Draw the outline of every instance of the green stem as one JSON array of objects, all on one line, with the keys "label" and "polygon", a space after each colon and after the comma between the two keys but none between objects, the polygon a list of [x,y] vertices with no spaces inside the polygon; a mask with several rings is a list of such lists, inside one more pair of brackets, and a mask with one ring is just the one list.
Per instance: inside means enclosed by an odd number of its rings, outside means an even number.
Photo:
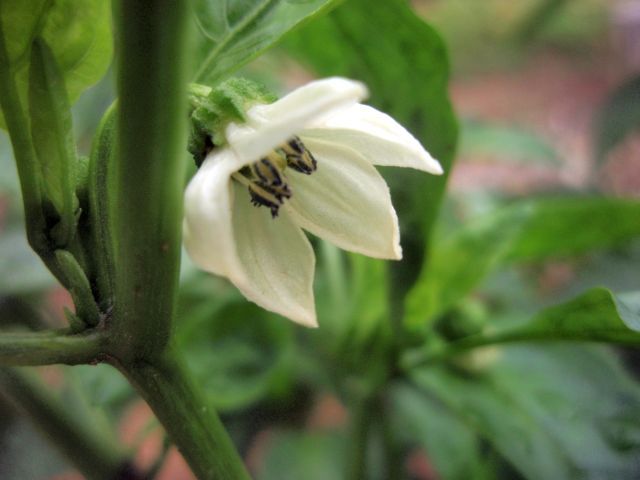
[{"label": "green stem", "polygon": [[72,462],[85,477],[91,480],[114,480],[126,478],[134,480],[142,478],[125,459],[112,443],[105,441],[104,437],[85,422],[80,422],[74,412],[47,391],[35,377],[20,369],[10,368],[0,368],[0,380],[1,390],[16,407],[27,414],[40,429],[51,439],[53,444]]},{"label": "green stem", "polygon": [[555,331],[551,333],[544,331],[535,332],[522,330],[518,328],[486,334],[478,334],[469,336],[462,339],[428,351],[410,351],[403,356],[400,362],[400,367],[404,372],[419,367],[443,362],[477,348],[508,343],[527,342],[585,342],[614,343],[633,346],[637,345],[637,338],[633,336],[613,340],[608,336],[599,337],[591,332],[579,331],[559,332]]},{"label": "green stem", "polygon": [[386,410],[385,397],[380,393],[376,407],[376,417],[380,423],[380,427],[385,458],[386,474],[385,478],[388,480],[400,480],[403,476],[403,458],[401,450],[394,436],[389,414]]},{"label": "green stem", "polygon": [[59,363],[71,365],[91,363],[99,360],[100,353],[105,342],[104,335],[99,332],[76,334],[71,334],[69,330],[52,330],[54,331],[14,333],[0,333],[0,365],[7,366],[27,366],[46,365]]},{"label": "green stem", "polygon": [[198,479],[235,480],[250,479],[242,461],[214,409],[204,399],[196,388],[188,373],[173,352],[169,349],[162,358],[155,358],[153,364],[142,361],[118,366],[149,404],[193,470]]},{"label": "green stem", "polygon": [[352,415],[351,423],[350,444],[350,451],[347,457],[346,469],[347,469],[345,478],[353,480],[363,480],[367,478],[367,452],[369,444],[369,439],[374,413],[374,401],[371,399],[358,399],[350,410]]},{"label": "green stem", "polygon": [[543,340],[551,340],[548,338],[535,339],[530,336],[522,336],[517,332],[501,332],[490,335],[476,335],[470,336],[430,351],[415,351],[406,353],[401,359],[400,364],[401,370],[406,371],[419,367],[441,363],[473,349],[491,345],[513,342]]},{"label": "green stem", "polygon": [[160,355],[169,341],[178,280],[181,245],[181,227],[184,154],[186,147],[186,100],[185,61],[187,0],[159,0],[129,1],[121,0],[117,5],[116,19],[121,41],[118,81],[119,96],[116,171],[117,187],[114,219],[116,251],[115,259],[116,301],[113,325],[114,343],[120,362]]}]

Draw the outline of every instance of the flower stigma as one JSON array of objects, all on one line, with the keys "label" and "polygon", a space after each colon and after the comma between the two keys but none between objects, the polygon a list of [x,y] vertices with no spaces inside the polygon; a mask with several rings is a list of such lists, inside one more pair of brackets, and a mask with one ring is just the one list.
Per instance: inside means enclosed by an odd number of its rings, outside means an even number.
[{"label": "flower stigma", "polygon": [[280,207],[286,199],[291,198],[292,192],[287,182],[284,173],[287,167],[297,172],[307,175],[312,174],[317,168],[317,162],[313,155],[305,146],[299,137],[295,136],[272,151],[264,157],[232,174],[232,178],[248,188],[251,203],[257,207],[264,206],[270,209],[272,218],[277,218]]}]

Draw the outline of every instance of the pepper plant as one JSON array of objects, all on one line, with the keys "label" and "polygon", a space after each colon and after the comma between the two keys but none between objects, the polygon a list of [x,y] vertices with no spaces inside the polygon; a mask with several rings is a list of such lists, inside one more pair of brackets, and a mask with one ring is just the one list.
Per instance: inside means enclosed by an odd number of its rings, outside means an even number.
[{"label": "pepper plant", "polygon": [[[104,430],[54,397],[28,367],[65,363],[89,378],[123,378],[149,406],[198,479],[283,478],[408,478],[407,461],[416,450],[425,451],[440,478],[633,478],[640,470],[640,389],[610,350],[578,342],[640,346],[640,293],[593,288],[542,309],[517,304],[518,293],[497,307],[483,300],[497,295],[484,280],[514,264],[573,257],[595,250],[625,248],[640,236],[639,201],[594,195],[531,198],[500,205],[474,221],[453,223],[443,210],[446,183],[453,166],[458,127],[447,95],[448,63],[444,41],[402,0],[144,0],[140,1],[0,0],[0,125],[8,133],[19,180],[27,242],[57,282],[69,292],[75,308],[65,311],[67,327],[43,330],[34,310],[19,310],[0,334],[0,382],[3,396],[26,412],[88,479],[151,478],[158,470],[142,471]],[[308,402],[328,390],[347,407],[349,425],[330,434],[282,433],[270,455],[249,473],[244,461],[247,445],[266,415],[276,424],[308,416]],[[257,82],[232,75],[275,44],[325,80],[317,80],[280,97]],[[78,153],[71,106],[83,91],[108,75],[113,55],[116,100],[100,113],[88,157]],[[112,370],[81,370],[95,364],[107,364]],[[484,288],[484,297],[469,295]]]}]

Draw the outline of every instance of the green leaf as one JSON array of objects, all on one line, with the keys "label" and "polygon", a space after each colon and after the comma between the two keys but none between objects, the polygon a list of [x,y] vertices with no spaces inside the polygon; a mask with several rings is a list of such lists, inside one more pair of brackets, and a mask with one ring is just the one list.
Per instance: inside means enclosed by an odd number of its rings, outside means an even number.
[{"label": "green leaf", "polygon": [[580,254],[594,249],[617,246],[640,235],[640,203],[635,201],[592,197],[581,197],[532,200],[520,203],[497,211],[465,225],[446,238],[434,243],[431,260],[424,264],[419,278],[405,299],[405,321],[407,325],[419,326],[450,308],[473,289],[491,272],[507,262],[541,260],[546,258]]},{"label": "green leaf", "polygon": [[212,86],[241,66],[274,44],[286,33],[296,27],[302,22],[320,14],[335,5],[339,0],[193,0],[194,11],[202,38],[199,46],[200,50],[207,52],[195,75],[195,81]]},{"label": "green leaf", "polygon": [[31,132],[40,170],[45,198],[51,202],[60,218],[57,241],[59,245],[67,245],[71,238],[75,223],[75,212],[78,202],[74,194],[75,189],[73,174],[77,161],[73,133],[71,113],[63,77],[52,51],[44,40],[38,37],[34,40],[31,51],[31,62],[29,82],[29,112],[31,119]]},{"label": "green leaf", "polygon": [[[0,69],[11,70],[16,77],[19,94],[24,103],[26,99],[29,76],[29,62],[31,45],[36,36],[41,36],[50,47],[63,75],[70,103],[74,101],[84,89],[96,82],[105,72],[111,60],[112,48],[110,1],[106,0],[84,0],[80,2],[73,0],[40,1],[4,0],[0,9],[0,17],[9,59],[9,65],[0,65]],[[0,127],[5,128],[4,117],[0,116]]]},{"label": "green leaf", "polygon": [[635,345],[640,345],[640,292],[629,293],[616,295],[604,288],[595,288],[568,302],[544,309],[523,325],[487,334],[487,339],[494,338],[503,341],[554,340],[596,341]]},{"label": "green leaf", "polygon": [[413,374],[413,381],[430,395],[438,399],[463,422],[486,440],[527,479],[551,478],[561,480],[608,478],[631,479],[637,475],[640,450],[640,425],[639,419],[640,392],[637,386],[607,352],[598,349],[560,347],[540,349],[517,347],[502,350],[500,360],[479,376],[463,376],[446,369],[424,369]]},{"label": "green leaf", "polygon": [[607,99],[598,114],[594,132],[596,160],[601,163],[605,161],[607,154],[628,136],[631,132],[636,131],[640,128],[640,76],[636,76],[619,86]]}]

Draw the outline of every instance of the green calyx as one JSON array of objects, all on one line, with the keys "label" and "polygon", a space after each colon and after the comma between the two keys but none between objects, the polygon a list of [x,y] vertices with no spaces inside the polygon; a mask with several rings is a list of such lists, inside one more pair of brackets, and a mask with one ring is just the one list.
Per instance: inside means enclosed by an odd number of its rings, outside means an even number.
[{"label": "green calyx", "polygon": [[215,148],[220,148],[226,146],[225,129],[230,122],[245,123],[246,117],[245,113],[252,105],[271,103],[277,99],[274,95],[267,91],[263,86],[249,80],[241,78],[232,78],[212,88],[197,84],[189,85],[190,127],[188,149],[199,167],[208,153]]}]

